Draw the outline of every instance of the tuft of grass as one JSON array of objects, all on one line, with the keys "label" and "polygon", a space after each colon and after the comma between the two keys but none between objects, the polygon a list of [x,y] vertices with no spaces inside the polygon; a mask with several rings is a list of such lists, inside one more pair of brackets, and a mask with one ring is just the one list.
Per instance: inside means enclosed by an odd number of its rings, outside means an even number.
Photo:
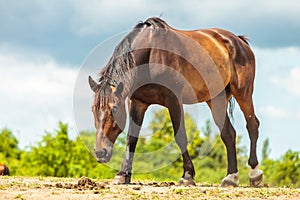
[{"label": "tuft of grass", "polygon": [[24,198],[22,194],[18,194],[13,198],[16,199],[25,200],[25,196]]},{"label": "tuft of grass", "polygon": [[38,183],[32,183],[30,184],[26,187],[33,188],[37,189],[42,187],[42,185]]},{"label": "tuft of grass", "polygon": [[19,187],[23,185],[25,185],[20,181],[14,181],[9,185],[14,186],[19,186]]},{"label": "tuft of grass", "polygon": [[4,190],[12,186],[9,184],[2,184],[4,185],[0,185],[0,190]]},{"label": "tuft of grass", "polygon": [[184,191],[183,188],[176,188],[172,190],[177,194],[178,194],[182,195]]}]

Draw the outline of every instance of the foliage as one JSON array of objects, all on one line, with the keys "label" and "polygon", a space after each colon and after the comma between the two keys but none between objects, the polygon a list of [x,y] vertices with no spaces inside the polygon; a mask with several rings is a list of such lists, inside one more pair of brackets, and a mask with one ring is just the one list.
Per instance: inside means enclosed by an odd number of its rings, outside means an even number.
[{"label": "foliage", "polygon": [[[151,173],[138,175],[135,177],[148,179],[150,178],[163,177],[163,179],[170,179],[176,181],[183,172],[182,164],[183,163],[180,151],[174,139],[174,133],[171,120],[167,109],[163,109],[156,112],[150,124],[150,129],[152,133],[150,140],[144,140],[138,142],[137,151],[142,152],[154,152],[159,149],[160,153],[153,156],[152,158],[148,156],[145,158],[139,160],[135,159],[134,168],[142,168],[142,163],[146,163],[143,169],[148,168],[155,169]],[[196,172],[196,181],[201,182],[207,182],[214,183],[219,182],[226,175],[227,163],[227,159],[225,147],[219,135],[213,135],[211,132],[210,122],[207,121],[202,135],[193,120],[188,114],[185,114],[185,124],[187,136],[189,142],[188,149],[191,158],[194,164]],[[245,155],[245,148],[238,145],[237,150],[238,154],[238,159],[240,164],[239,169],[244,172],[247,168]],[[248,177],[242,175],[241,182],[248,181]],[[171,163],[160,169],[159,166],[163,166],[164,163]],[[237,144],[239,144],[240,139],[238,136]],[[164,151],[160,150],[165,149]]]},{"label": "foliage", "polygon": [[3,163],[9,166],[10,170],[10,174],[14,174],[14,171],[16,171],[18,167],[19,160],[22,153],[22,151],[18,149],[18,141],[17,139],[12,133],[9,129],[5,128],[1,130],[0,131],[0,163]]},{"label": "foliage", "polygon": [[[181,153],[179,148],[175,141],[174,137],[174,133],[172,123],[167,109],[161,109],[155,113],[153,119],[150,123],[151,138],[140,138],[137,147],[137,153],[142,153],[135,157],[134,168],[138,169],[144,169],[144,172],[153,171],[153,173],[166,174],[165,172],[161,171],[156,171],[157,169],[164,168],[164,170],[173,168],[177,171],[181,170],[182,162]],[[197,127],[190,116],[186,114],[185,117],[185,123],[187,134],[188,142],[189,140],[188,150],[191,158],[195,158],[199,156],[201,145],[203,141],[200,137],[199,130],[197,130]],[[148,163],[142,168],[140,166],[144,163]],[[178,179],[178,175],[176,172],[177,177]]]},{"label": "foliage", "polygon": [[11,131],[7,129],[4,129],[0,131],[0,139],[1,143],[0,150],[1,157],[3,157],[7,159],[12,158],[17,158],[19,157],[18,142],[16,138],[12,133]]},{"label": "foliage", "polygon": [[266,160],[268,158],[271,151],[269,148],[269,140],[267,137],[266,141],[265,139],[263,143],[262,156],[262,160]]},{"label": "foliage", "polygon": [[[262,168],[264,172],[265,177],[265,181],[272,185],[283,186],[291,186],[300,187],[300,152],[289,150],[278,160],[273,160],[269,158],[268,157],[268,153],[267,154],[266,153],[262,162]],[[270,152],[269,146],[268,139],[264,142],[263,154],[265,153],[264,152]]]},{"label": "foliage", "polygon": [[110,168],[105,165],[102,165],[96,162],[96,160],[92,153],[93,151],[94,142],[95,138],[95,132],[85,131],[79,134],[74,143],[73,150],[73,154],[71,160],[69,164],[69,175],[67,176],[74,177],[80,177],[85,176],[97,178],[110,178],[114,176],[116,171],[114,169]]},{"label": "foliage", "polygon": [[[126,134],[122,133],[119,137],[114,146],[114,152],[111,161],[106,165],[97,163],[93,153],[93,149],[95,141],[95,132],[91,131],[82,131],[75,140],[71,140],[68,136],[68,125],[63,123],[59,123],[57,131],[45,133],[41,141],[34,145],[24,150],[18,149],[18,141],[11,131],[7,129],[0,130],[0,162],[8,165],[12,175],[38,176],[73,177],[87,176],[93,178],[113,178],[115,174],[120,167],[125,151]],[[181,153],[175,141],[171,120],[167,109],[163,109],[156,112],[149,126],[150,136],[140,136],[133,164],[133,178],[140,179],[153,179],[157,181],[177,181],[183,172]],[[212,135],[209,121],[204,128],[200,131],[190,116],[186,113],[185,118],[185,123],[188,141],[188,150],[194,164],[196,172],[196,182],[220,183],[220,180],[226,175],[227,163],[226,149],[219,135]],[[300,187],[300,163],[299,152],[288,150],[280,159],[274,160],[269,158],[270,151],[269,146],[269,140],[265,140],[263,146],[261,167],[264,172],[264,178],[267,183],[274,186],[281,186],[286,185]],[[248,184],[248,172],[246,148],[240,145],[240,137],[238,136],[236,141],[237,145],[237,157],[239,166],[240,178],[240,183],[244,184]]]},{"label": "foliage", "polygon": [[[14,170],[14,174],[30,176],[44,176],[67,177],[79,177],[84,176],[110,178],[115,172],[115,171],[103,165],[98,164],[93,156],[82,142],[83,140],[87,146],[92,145],[94,133],[90,132],[81,132],[75,141],[69,139],[67,130],[68,130],[67,124],[59,123],[59,128],[53,133],[46,133],[43,137],[41,141],[34,146],[30,147],[28,151],[24,151],[21,155],[19,162],[19,168]],[[9,162],[7,166],[11,166]]]},{"label": "foliage", "polygon": [[32,147],[28,153],[23,155],[23,159],[27,161],[23,165],[27,171],[28,175],[38,175],[49,176],[64,177],[68,176],[68,164],[71,160],[72,154],[71,149],[72,151],[73,142],[68,138],[67,131],[67,125],[59,122],[59,128],[54,134],[50,133],[46,133],[40,142],[37,143],[37,146]]}]

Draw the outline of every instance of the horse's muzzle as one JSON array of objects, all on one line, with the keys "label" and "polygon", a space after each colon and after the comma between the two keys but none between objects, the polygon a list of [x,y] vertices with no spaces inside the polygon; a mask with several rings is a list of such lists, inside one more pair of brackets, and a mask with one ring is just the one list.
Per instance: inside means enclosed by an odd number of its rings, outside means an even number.
[{"label": "horse's muzzle", "polygon": [[99,150],[94,150],[95,156],[98,162],[100,163],[104,163],[109,162],[110,158],[111,158],[111,154],[107,149],[103,148]]}]

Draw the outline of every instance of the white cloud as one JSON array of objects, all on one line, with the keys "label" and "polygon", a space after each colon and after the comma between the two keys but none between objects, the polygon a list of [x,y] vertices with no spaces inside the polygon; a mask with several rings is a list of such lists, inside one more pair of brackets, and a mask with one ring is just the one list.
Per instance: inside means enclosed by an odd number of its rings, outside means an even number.
[{"label": "white cloud", "polygon": [[[271,0],[266,0],[258,2],[248,1],[239,1],[231,0],[221,4],[219,0],[203,1],[190,0],[180,1],[151,1],[132,0],[120,1],[116,0],[102,1],[92,0],[88,2],[75,0],[71,1],[60,1],[56,0],[48,1],[41,1],[35,0],[33,1],[24,3],[20,2],[6,2],[4,6],[0,7],[0,14],[4,24],[6,20],[10,23],[19,23],[19,20],[26,19],[26,26],[20,24],[23,28],[27,26],[33,27],[38,31],[47,30],[61,24],[65,25],[73,31],[81,35],[98,35],[106,31],[119,30],[120,26],[122,31],[129,29],[134,25],[132,20],[143,20],[147,17],[152,16],[158,16],[164,12],[163,18],[166,18],[171,24],[193,28],[219,24],[245,28],[250,26],[254,28],[265,26],[266,22],[279,21],[280,25],[285,25],[281,22],[288,22],[297,26],[297,19],[299,19],[300,15],[296,0],[290,0],[283,2],[275,2]],[[242,11],[242,16],[239,11]]]},{"label": "white cloud", "polygon": [[[186,28],[204,28],[208,26],[220,25],[238,28],[243,26],[242,30],[250,26],[254,28],[266,26],[264,20],[274,21],[274,18],[288,23],[296,24],[295,19],[300,17],[299,10],[292,5],[298,4],[296,0],[291,0],[287,3],[275,3],[271,0],[267,0],[257,3],[250,1],[227,1],[221,5],[218,0],[204,1],[186,0],[188,1],[176,1],[176,4],[172,1],[151,1],[129,0],[120,2],[116,0],[102,1],[93,0],[88,3],[80,1],[72,1],[73,14],[71,14],[73,32],[74,31],[81,35],[92,35],[102,33],[109,30],[128,30],[134,25],[132,20],[145,20],[145,18],[153,16],[158,16],[163,12],[163,18],[167,20],[171,25]],[[242,17],[238,16],[241,10],[243,13]]]},{"label": "white cloud", "polygon": [[161,2],[158,4],[154,2],[149,3],[151,2],[136,0],[119,1],[113,0],[100,2],[96,0],[92,0],[87,3],[79,1],[73,3],[72,7],[74,12],[71,17],[72,25],[72,30],[80,35],[95,35],[104,34],[108,32],[111,33],[117,30],[125,31],[129,30],[140,20],[145,20],[145,17],[149,17],[154,15],[159,16],[160,13],[164,11],[165,3]]},{"label": "white cloud", "polygon": [[257,72],[258,74],[263,73],[265,73],[265,75],[269,75],[268,77],[273,74],[278,73],[282,75],[287,73],[290,69],[295,68],[295,66],[300,66],[300,59],[299,61],[300,53],[300,48],[291,46],[290,47],[278,48],[263,48],[253,47],[254,52],[256,57],[257,64]]},{"label": "white cloud", "polygon": [[283,119],[290,116],[289,112],[282,108],[273,106],[271,105],[267,105],[269,106],[259,107],[258,110],[259,114],[268,117],[266,118],[275,119]]},{"label": "white cloud", "polygon": [[299,97],[300,97],[300,67],[298,68],[292,68],[289,72],[288,76],[277,75],[272,77],[271,76],[271,81],[279,87],[282,87],[294,96]]},{"label": "white cloud", "polygon": [[[2,28],[0,34],[1,41],[0,54],[0,127],[6,126],[20,132],[19,137],[22,144],[27,144],[33,137],[36,142],[45,131],[56,128],[58,120],[72,122],[72,96],[77,70],[60,64],[50,57],[36,52],[23,55],[28,49],[16,53],[13,47],[8,54],[2,42],[12,42],[20,48],[33,48],[50,53],[57,56],[65,56],[71,51],[72,59],[78,55],[79,48],[73,48],[71,44],[78,43],[83,47],[91,45],[90,36],[96,36],[97,40],[111,34],[130,29],[139,20],[143,20],[151,16],[157,16],[163,12],[163,18],[173,27],[186,29],[218,26],[226,28],[239,33],[248,35],[253,45],[265,42],[270,46],[286,46],[290,45],[299,46],[298,38],[300,14],[297,1],[274,2],[273,0],[255,1],[240,1],[230,0],[220,4],[219,0],[203,1],[192,0],[182,1],[145,1],[135,0],[119,1],[115,0],[103,1],[92,0],[88,2],[80,1],[43,1],[35,0],[28,2],[7,1],[0,4],[0,23]],[[300,66],[300,48],[290,47],[277,49],[255,49],[257,60],[257,71],[255,93],[255,100],[262,116],[268,117],[266,121],[262,121],[262,127],[266,125],[264,132],[268,132],[273,126],[273,122],[268,123],[269,119],[288,117],[294,117],[293,110],[298,101],[299,93],[299,69],[294,66]],[[285,127],[284,131],[291,133],[293,128],[298,127],[297,123],[287,126],[285,120],[277,126]],[[91,118],[90,103],[84,109]],[[286,90],[295,95],[277,95]],[[294,139],[294,146],[288,141],[290,148],[300,146]],[[267,104],[274,105],[285,105],[280,108],[273,106],[262,106]],[[73,35],[89,37],[79,39]],[[86,84],[86,75],[81,81]],[[281,134],[279,130],[274,130],[275,134]],[[68,50],[61,50],[69,46]],[[84,120],[83,127],[87,126]],[[92,119],[87,121],[92,123]]]},{"label": "white cloud", "polygon": [[[57,122],[60,121],[71,123],[73,122],[72,111],[72,97],[76,78],[78,70],[69,66],[60,65],[48,57],[41,60],[37,59],[32,59],[33,55],[30,53],[17,54],[0,50],[0,73],[1,77],[0,82],[0,128],[6,127],[13,128],[13,132],[18,132],[18,138],[21,146],[27,145],[35,142],[39,140],[41,135],[43,135],[45,130],[50,131],[57,127]],[[35,54],[38,59],[40,55]]]}]

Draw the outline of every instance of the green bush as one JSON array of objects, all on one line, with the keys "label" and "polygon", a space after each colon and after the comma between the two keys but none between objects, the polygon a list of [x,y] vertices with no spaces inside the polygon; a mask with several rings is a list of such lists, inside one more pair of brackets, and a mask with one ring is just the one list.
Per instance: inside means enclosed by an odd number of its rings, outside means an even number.
[{"label": "green bush", "polygon": [[[10,130],[4,128],[0,132],[0,162],[8,165],[12,175],[35,176],[78,177],[85,176],[102,179],[113,178],[118,169],[120,169],[125,149],[126,134],[122,133],[117,140],[114,146],[114,152],[112,160],[106,165],[97,163],[93,155],[93,148],[95,141],[95,132],[91,131],[82,131],[75,140],[71,140],[68,136],[68,125],[60,122],[57,130],[45,133],[42,139],[34,145],[23,150],[19,149],[17,140]],[[159,181],[165,181],[167,180],[178,181],[183,172],[183,164],[179,149],[174,140],[174,133],[168,111],[165,108],[156,112],[150,124],[151,137],[140,138],[138,142],[136,154],[133,164],[133,172],[137,171],[141,173],[132,174],[134,179],[153,179]],[[211,135],[210,122],[207,122],[202,132],[198,130],[196,125],[190,116],[185,114],[185,125],[189,142],[188,149],[193,162],[195,166],[196,174],[196,182],[220,183],[221,179],[226,175],[227,167],[227,159],[225,147],[219,135]],[[268,146],[270,140],[265,140],[262,153],[263,157],[261,167],[264,172],[264,176],[265,182],[273,186],[289,186],[300,187],[300,164],[299,153],[291,150],[287,151],[279,160],[273,160],[268,158],[270,151]],[[248,184],[248,169],[247,162],[248,158],[245,147],[240,146],[240,137],[237,137],[237,155],[239,167],[241,184]],[[161,149],[161,152],[156,154],[146,154],[149,152],[154,152]],[[142,173],[144,169],[148,173]]]}]

